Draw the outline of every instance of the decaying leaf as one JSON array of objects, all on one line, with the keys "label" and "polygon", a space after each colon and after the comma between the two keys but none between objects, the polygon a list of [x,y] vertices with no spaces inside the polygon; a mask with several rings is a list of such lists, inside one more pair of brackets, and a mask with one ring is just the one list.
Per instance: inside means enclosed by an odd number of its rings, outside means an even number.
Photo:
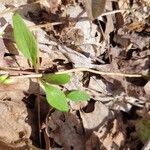
[{"label": "decaying leaf", "polygon": [[[143,0],[143,4],[135,0],[133,5],[137,4],[138,7],[131,9],[125,8],[123,3],[133,3],[125,0],[119,0],[109,1],[110,5],[106,4],[106,0],[41,0],[40,3],[47,8],[48,13],[37,11],[34,14],[27,12],[36,6],[31,4],[34,0],[29,0],[30,4],[22,7],[21,14],[26,17],[30,16],[30,20],[40,24],[50,22],[52,23],[58,19],[62,24],[49,29],[41,28],[36,31],[36,35],[39,49],[40,64],[39,73],[45,72],[49,73],[49,68],[53,73],[53,66],[57,71],[81,67],[92,68],[98,71],[118,73],[136,73],[141,74],[141,72],[147,70],[149,73],[149,55],[150,57],[149,44],[150,39],[149,36],[149,16],[148,11],[150,7],[146,5],[142,8],[147,1]],[[69,102],[70,112],[64,113],[53,110],[47,115],[46,130],[48,136],[48,140],[50,144],[49,149],[75,149],[79,150],[108,149],[113,149],[117,150],[121,148],[128,149],[137,149],[136,144],[141,145],[140,140],[134,141],[137,138],[134,132],[131,131],[135,125],[127,122],[130,120],[134,121],[137,114],[134,113],[132,108],[138,109],[149,106],[148,100],[150,93],[150,84],[149,78],[134,79],[136,84],[122,77],[97,75],[87,72],[76,72],[72,74],[70,83],[66,85],[60,86],[66,91],[71,91],[77,89],[85,89],[90,92],[91,101],[75,102],[87,96],[79,93],[70,96],[75,100]],[[26,135],[26,129],[24,120],[28,117],[31,117],[28,109],[28,114],[25,106],[19,105],[22,99],[26,99],[27,95],[39,93],[41,99],[41,118],[43,118],[44,109],[42,104],[45,97],[41,90],[41,95],[38,91],[38,84],[27,79],[15,80],[15,84],[6,85],[0,83],[0,110],[1,114],[0,133],[1,137],[7,137],[7,143],[21,141],[25,138],[29,138],[31,130]],[[4,44],[3,40],[4,36],[2,36],[0,42],[0,66],[30,71],[30,67],[25,59],[17,53],[11,53],[8,48],[9,42],[6,38]],[[61,106],[61,110],[67,111],[68,107],[65,95],[60,92],[60,90],[46,84],[45,89],[49,103],[56,107]],[[59,76],[50,74],[43,77],[45,82],[52,84],[63,84],[69,82],[69,77],[65,75]],[[140,131],[141,138],[145,140],[149,135],[149,122],[145,124],[145,120],[136,125],[136,129]],[[121,1],[123,10],[130,10],[119,14],[126,22],[122,22],[112,11],[120,11],[119,8],[114,7],[114,3],[120,3]],[[1,28],[6,24],[12,24],[12,19],[8,19],[2,16],[0,23]],[[97,17],[104,31],[105,41],[99,29],[97,20],[90,22]],[[17,133],[20,129],[25,132],[25,136],[21,140]],[[105,8],[105,4],[108,11],[109,15],[105,17],[100,17]],[[85,8],[87,13],[83,13],[82,1],[85,3]],[[0,70],[2,75],[7,74],[7,71]],[[5,76],[1,76],[0,79],[3,83]],[[5,29],[7,39],[10,34]],[[19,0],[6,0],[9,5],[8,1],[14,1],[19,2]],[[148,22],[145,24],[144,18],[148,18]],[[8,75],[18,75],[15,72]],[[132,15],[137,16],[135,21]],[[2,145],[0,140],[0,149],[2,149]],[[16,120],[11,120],[12,115]],[[54,98],[51,92],[56,94]],[[149,142],[145,146],[149,148]],[[46,105],[49,109],[49,105],[46,102]],[[10,9],[8,5],[5,9]],[[140,12],[136,10],[140,7]],[[136,85],[140,81],[141,85]],[[9,135],[14,133],[14,137]],[[35,113],[32,117],[36,118]],[[36,132],[34,137],[39,134]],[[2,9],[0,2],[0,11]],[[37,127],[37,123],[33,124]],[[19,75],[25,75],[20,73]]]},{"label": "decaying leaf", "polygon": [[61,3],[61,0],[43,0],[40,2],[42,6],[46,8],[47,11],[52,13],[56,13],[57,9],[58,11],[58,7]]},{"label": "decaying leaf", "polygon": [[109,111],[107,107],[100,102],[96,102],[94,106],[95,107],[93,112],[89,113],[80,112],[83,123],[84,128],[88,130],[93,130],[97,128],[101,128],[99,127],[104,123],[102,122],[106,122],[108,118],[109,114]]},{"label": "decaying leaf", "polygon": [[150,81],[148,81],[146,85],[144,87],[145,93],[148,95],[150,95]]},{"label": "decaying leaf", "polygon": [[[108,131],[108,133],[101,132],[101,130],[99,131],[94,131],[91,135],[89,139],[87,140],[86,145],[86,149],[89,150],[94,149],[96,147],[98,149],[115,149],[113,150],[119,149],[119,148],[124,141],[123,133],[119,131],[118,130],[118,124],[117,120],[112,121],[109,125],[111,126],[111,130]],[[103,130],[104,132],[104,127]]]},{"label": "decaying leaf", "polygon": [[[17,147],[18,144],[18,146],[25,145],[25,141],[23,144],[23,139],[21,142],[20,139],[20,134],[24,135],[23,136],[22,138],[29,138],[31,135],[31,128],[27,122],[26,121],[28,115],[27,113],[25,104],[22,102],[17,103],[12,101],[0,101],[0,121],[1,119],[0,128],[1,132],[0,133],[0,141],[3,141],[4,143],[11,144]],[[2,147],[0,146],[1,147],[0,150]]]},{"label": "decaying leaf", "polygon": [[89,18],[93,20],[94,19],[95,19],[102,14],[103,10],[104,11],[106,0],[84,0],[86,10]]},{"label": "decaying leaf", "polygon": [[81,121],[80,120],[78,116],[73,113],[65,113],[65,114],[61,112],[57,111],[54,112],[48,115],[47,118],[47,124],[46,122],[47,128],[46,126],[46,131],[49,137],[51,137],[58,145],[63,146],[64,149],[69,150],[69,149],[84,150],[85,148],[85,141],[84,134]]}]

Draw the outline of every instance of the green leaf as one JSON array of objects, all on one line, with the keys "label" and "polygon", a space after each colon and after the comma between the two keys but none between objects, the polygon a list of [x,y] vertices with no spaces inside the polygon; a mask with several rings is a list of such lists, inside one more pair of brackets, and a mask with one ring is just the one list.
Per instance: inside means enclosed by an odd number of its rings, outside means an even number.
[{"label": "green leaf", "polygon": [[37,61],[37,43],[34,36],[33,35],[28,28],[19,14],[14,14],[13,17],[13,24],[14,32],[14,36],[16,43],[16,44],[18,48],[26,58],[30,60],[33,66],[36,67]]},{"label": "green leaf", "polygon": [[49,73],[51,74],[44,74],[42,78],[43,80],[51,84],[55,84],[59,85],[68,83],[70,80],[70,75],[66,74],[53,74]]},{"label": "green leaf", "polygon": [[73,91],[72,91],[68,94],[66,95],[68,99],[72,100],[73,101],[86,101],[90,99],[90,97],[85,91],[75,90]]},{"label": "green leaf", "polygon": [[42,84],[44,87],[46,95],[47,100],[50,105],[55,108],[61,111],[66,112],[69,110],[67,100],[65,94],[59,89],[53,86],[52,86],[49,84],[45,82],[42,82]]},{"label": "green leaf", "polygon": [[8,75],[0,75],[0,84],[8,84],[12,83],[12,79],[9,78]]}]

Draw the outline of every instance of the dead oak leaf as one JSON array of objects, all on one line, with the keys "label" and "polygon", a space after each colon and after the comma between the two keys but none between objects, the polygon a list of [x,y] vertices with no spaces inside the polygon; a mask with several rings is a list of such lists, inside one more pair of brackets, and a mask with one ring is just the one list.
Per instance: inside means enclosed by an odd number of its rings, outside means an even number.
[{"label": "dead oak leaf", "polygon": [[59,5],[61,4],[61,0],[42,0],[41,3],[42,7],[45,7],[47,11],[55,14],[58,9]]},{"label": "dead oak leaf", "polygon": [[95,130],[100,128],[107,120],[109,115],[109,111],[107,107],[103,104],[102,103],[97,101],[94,106],[95,107],[93,112],[89,113],[86,113],[82,111],[80,111],[81,116],[84,128],[88,130]]},{"label": "dead oak leaf", "polygon": [[46,131],[47,135],[53,139],[54,139],[55,142],[60,145],[63,146],[64,149],[74,149],[81,150],[85,149],[84,135],[81,122],[80,121],[78,117],[73,113],[69,113],[65,114],[61,112],[56,111],[51,114],[48,114],[47,119],[46,126]]}]

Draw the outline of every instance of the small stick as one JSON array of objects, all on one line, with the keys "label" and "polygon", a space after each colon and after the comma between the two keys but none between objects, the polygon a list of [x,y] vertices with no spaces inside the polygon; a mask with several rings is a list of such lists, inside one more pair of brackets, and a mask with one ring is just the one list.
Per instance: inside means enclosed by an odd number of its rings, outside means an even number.
[{"label": "small stick", "polygon": [[[137,78],[142,77],[142,74],[131,74],[121,73],[107,72],[98,71],[93,69],[85,68],[74,68],[76,69],[72,69],[64,71],[57,72],[54,74],[61,74],[77,72],[89,72],[100,75],[115,76],[128,77],[133,78]],[[41,78],[43,74],[38,74],[40,73],[35,74],[31,73],[33,74],[27,75],[16,76],[12,76],[10,77],[16,79],[25,78]]]},{"label": "small stick", "polygon": [[[102,13],[100,16],[100,17],[104,16],[111,15],[122,12],[125,12],[129,10],[130,9],[125,9],[127,10],[116,10],[108,12]],[[98,18],[99,18],[99,17],[98,16]]]},{"label": "small stick", "polygon": [[98,71],[93,69],[85,68],[74,68],[76,69],[72,69],[64,71],[57,72],[56,74],[70,73],[75,72],[90,72],[96,74],[102,75],[115,76],[130,77],[137,77],[138,78],[143,76],[140,74],[128,74],[120,73],[106,72]]}]

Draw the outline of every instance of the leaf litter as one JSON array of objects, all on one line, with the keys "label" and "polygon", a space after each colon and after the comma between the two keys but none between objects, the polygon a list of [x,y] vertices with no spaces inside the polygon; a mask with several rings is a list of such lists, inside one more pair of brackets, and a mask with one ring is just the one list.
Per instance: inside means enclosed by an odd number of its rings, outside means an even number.
[{"label": "leaf litter", "polygon": [[[99,16],[98,19],[93,19],[94,12],[89,15],[91,8],[87,10],[87,6],[85,7],[84,3],[90,7],[91,1],[57,0],[58,1],[49,0],[45,0],[32,5],[31,1],[22,1],[21,3],[17,1],[10,1],[0,2],[1,11],[5,11],[11,5],[18,8],[24,18],[27,22],[27,26],[36,25],[40,25],[48,23],[59,22],[60,24],[47,26],[40,28],[33,29],[40,50],[39,54],[41,67],[41,72],[53,73],[59,71],[82,67],[95,69],[101,71],[118,73],[143,74],[145,77],[137,78],[129,78],[112,76],[98,75],[89,72],[71,73],[71,83],[61,86],[61,90],[68,91],[78,89],[85,90],[89,92],[91,98],[89,102],[70,102],[70,112],[63,113],[53,109],[47,104],[42,104],[45,97],[44,91],[40,88],[41,106],[44,106],[45,110],[41,108],[41,126],[42,138],[44,142],[40,145],[38,139],[37,115],[37,107],[35,102],[38,89],[35,79],[15,79],[15,83],[8,85],[0,85],[0,103],[2,120],[0,124],[0,149],[16,148],[27,149],[37,149],[41,146],[41,148],[54,149],[75,149],[79,150],[104,149],[148,149],[150,139],[145,132],[149,132],[149,123],[147,122],[150,118],[150,114],[149,110],[150,104],[149,85],[150,54],[149,35],[150,28],[149,1],[142,0],[138,1],[128,1],[123,0],[115,1],[107,1],[103,13],[110,12],[110,14],[105,16]],[[21,53],[15,53],[12,49],[15,45],[11,33],[4,28],[2,36],[0,39],[1,44],[0,58],[0,66],[4,68],[11,68],[11,75],[19,75],[13,69],[21,71],[21,70],[32,71],[31,66],[23,57]],[[0,23],[1,28],[12,26],[12,16],[13,12],[9,12],[1,16]],[[124,12],[112,13],[115,9],[125,10]],[[10,72],[0,69],[1,75]],[[143,132],[138,132],[141,128]]]}]

